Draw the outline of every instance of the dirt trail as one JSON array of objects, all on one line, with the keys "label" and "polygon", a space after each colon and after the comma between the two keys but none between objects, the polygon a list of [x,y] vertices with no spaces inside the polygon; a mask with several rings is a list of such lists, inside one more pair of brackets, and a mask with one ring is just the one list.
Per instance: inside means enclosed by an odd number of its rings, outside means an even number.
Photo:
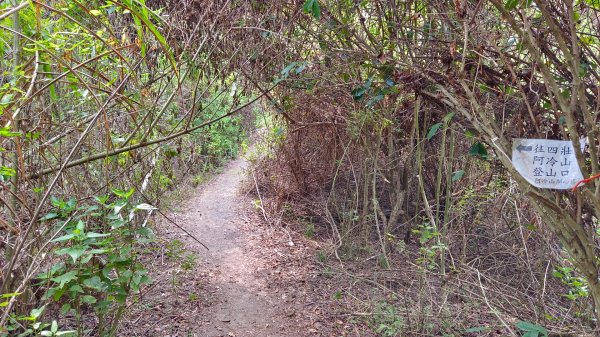
[{"label": "dirt trail", "polygon": [[[157,241],[149,246],[141,261],[148,269],[153,282],[131,306],[118,336],[145,337],[239,337],[372,336],[359,333],[355,324],[345,322],[346,313],[342,312],[336,299],[342,287],[334,282],[336,278],[317,262],[317,251],[323,248],[323,244],[306,238],[301,228],[285,222],[269,225],[254,207],[255,197],[241,193],[247,163],[243,158],[227,164],[223,172],[208,183],[193,189],[181,188],[177,204],[170,204],[169,211],[155,223]],[[206,250],[181,229],[185,230],[206,244],[210,250]]]},{"label": "dirt trail", "polygon": [[246,163],[242,158],[228,164],[225,171],[208,184],[202,187],[202,191],[184,202],[182,209],[186,209],[185,228],[209,246],[210,251],[199,249],[200,256],[208,262],[211,270],[210,287],[217,290],[214,296],[216,300],[203,315],[205,318],[203,322],[198,322],[196,336],[208,337],[219,336],[262,336],[266,337],[287,336],[284,330],[290,327],[289,311],[290,303],[282,304],[280,298],[270,291],[267,278],[258,275],[257,271],[265,269],[263,263],[252,251],[260,248],[250,244],[254,235],[242,228],[245,223],[242,215],[252,207],[250,198],[243,196],[238,192]]}]

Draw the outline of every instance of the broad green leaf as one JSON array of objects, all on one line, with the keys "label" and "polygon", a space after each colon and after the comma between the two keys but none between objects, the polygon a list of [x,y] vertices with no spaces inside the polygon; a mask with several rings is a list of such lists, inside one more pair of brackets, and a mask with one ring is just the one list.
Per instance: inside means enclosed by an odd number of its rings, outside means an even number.
[{"label": "broad green leaf", "polygon": [[99,16],[103,14],[102,13],[100,10],[98,10],[93,9],[89,11],[90,13],[91,14],[95,16]]},{"label": "broad green leaf", "polygon": [[0,137],[16,137],[21,136],[21,134],[20,132],[16,132],[10,131],[10,127],[4,127],[0,128]]},{"label": "broad green leaf", "polygon": [[4,177],[5,179],[8,178],[15,176],[16,172],[16,170],[12,168],[4,166],[0,166],[0,176]]},{"label": "broad green leaf", "polygon": [[96,290],[100,290],[104,289],[104,284],[100,278],[101,277],[95,276],[92,277],[84,280],[83,283],[85,286]]},{"label": "broad green leaf", "polygon": [[477,142],[473,144],[469,150],[469,155],[480,158],[480,159],[487,160],[488,158],[488,153],[485,147],[482,143],[478,142]]},{"label": "broad green leaf", "polygon": [[14,96],[14,94],[4,94],[0,100],[0,105],[6,105],[10,104],[12,99]]},{"label": "broad green leaf", "polygon": [[372,78],[369,78],[367,82],[363,85],[352,90],[352,92],[353,98],[357,101],[361,100],[366,92],[370,89],[372,82]]},{"label": "broad green leaf", "polygon": [[126,191],[125,190],[115,189],[117,188],[111,190],[117,196],[123,199],[129,199],[133,194],[135,190],[136,189],[132,188]]},{"label": "broad green leaf", "polygon": [[68,313],[71,309],[71,305],[69,303],[65,303],[62,307],[61,305],[60,313],[63,314],[63,315]]},{"label": "broad green leaf", "polygon": [[519,2],[519,0],[507,0],[504,7],[505,7],[506,10],[510,10],[514,9],[518,6]]},{"label": "broad green leaf", "polygon": [[84,291],[82,287],[78,284],[75,284],[69,288],[69,291],[75,293],[84,293]]},{"label": "broad green leaf", "polygon": [[77,277],[77,272],[75,271],[70,271],[62,275],[52,278],[51,280],[57,283],[58,283],[61,288],[66,284],[71,281],[76,279]]},{"label": "broad green leaf", "polygon": [[566,117],[564,116],[560,116],[562,117],[559,117],[558,121],[559,125],[566,125]]},{"label": "broad green leaf", "polygon": [[129,222],[122,219],[118,219],[110,222],[111,228],[112,229],[116,229],[121,227],[128,223]]},{"label": "broad green leaf", "polygon": [[87,253],[91,255],[103,254],[108,252],[111,250],[109,249],[92,249],[87,252]]},{"label": "broad green leaf", "polygon": [[308,0],[304,2],[303,11],[308,14],[309,13],[313,15],[317,20],[320,19],[321,13],[320,5],[318,1],[319,0]]},{"label": "broad green leaf", "polygon": [[519,321],[514,324],[518,327],[518,328],[524,331],[528,332],[522,336],[526,336],[535,337],[542,335],[541,336],[547,337],[548,335],[548,331],[543,327],[539,325],[530,322],[524,321]]},{"label": "broad green leaf", "polygon": [[85,236],[87,238],[97,238],[110,236],[110,234],[106,234],[91,232],[87,232]]},{"label": "broad green leaf", "polygon": [[98,300],[94,297],[90,295],[86,295],[81,298],[81,299],[83,303],[92,304],[96,303],[97,301]]},{"label": "broad green leaf", "polygon": [[67,241],[75,237],[75,235],[73,234],[68,234],[51,240],[51,242],[58,242]]},{"label": "broad green leaf", "polygon": [[431,140],[436,134],[440,128],[443,124],[444,123],[435,123],[429,130],[427,136],[426,135],[427,140]]},{"label": "broad green leaf", "polygon": [[464,176],[465,172],[464,170],[460,170],[453,172],[453,174],[451,180],[454,182],[459,180]]},{"label": "broad green leaf", "polygon": [[53,219],[58,217],[58,214],[54,212],[50,212],[52,213],[49,213],[40,218],[40,221],[45,221]]},{"label": "broad green leaf", "polygon": [[57,255],[62,255],[67,254],[73,259],[73,263],[76,263],[78,258],[82,256],[85,252],[87,247],[81,246],[76,246],[74,247],[69,247],[58,250],[56,252]]},{"label": "broad green leaf", "polygon": [[145,238],[152,239],[154,238],[154,234],[152,230],[150,228],[146,227],[143,227],[137,230],[137,234]]},{"label": "broad green leaf", "polygon": [[352,90],[352,92],[351,92],[354,99],[358,101],[358,100],[362,99],[363,96],[367,90],[367,89],[363,87],[359,87]]}]

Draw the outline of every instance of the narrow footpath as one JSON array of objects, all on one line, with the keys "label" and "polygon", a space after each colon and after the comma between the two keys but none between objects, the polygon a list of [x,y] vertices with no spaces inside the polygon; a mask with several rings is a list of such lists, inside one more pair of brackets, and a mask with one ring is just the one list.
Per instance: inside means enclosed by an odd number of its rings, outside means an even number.
[{"label": "narrow footpath", "polygon": [[206,315],[206,319],[199,328],[199,336],[284,336],[281,332],[286,325],[283,313],[279,311],[277,299],[269,293],[264,279],[258,279],[255,270],[260,267],[260,261],[255,260],[245,253],[249,240],[248,233],[240,229],[240,215],[245,207],[251,207],[251,200],[238,194],[243,170],[246,164],[242,158],[230,163],[224,172],[218,176],[198,195],[191,200],[189,204],[197,212],[186,223],[189,231],[206,243],[210,251],[203,253],[205,258],[215,268],[213,272],[214,278],[211,282],[217,286],[217,302]]},{"label": "narrow footpath", "polygon": [[[256,208],[255,196],[245,194],[244,190],[254,190],[253,186],[243,186],[247,163],[243,158],[227,163],[223,172],[217,175],[209,182],[182,194],[186,196],[172,206],[167,219],[162,217],[156,227],[160,239],[155,248],[155,254],[147,257],[153,285],[143,295],[141,300],[132,309],[121,331],[121,336],[144,337],[255,337],[358,336],[351,327],[337,320],[332,295],[338,288],[331,289],[330,283],[320,276],[322,267],[315,265],[316,243],[293,231],[288,231],[280,225],[269,226]],[[181,227],[207,246],[207,250],[182,231]],[[344,333],[333,333],[340,328]]]},{"label": "narrow footpath", "polygon": [[228,164],[223,172],[207,185],[203,187],[201,192],[186,202],[187,208],[191,213],[185,222],[186,229],[206,244],[210,250],[199,253],[211,266],[213,277],[209,280],[216,290],[215,296],[216,302],[203,314],[205,320],[199,324],[196,335],[204,337],[225,336],[262,336],[266,337],[287,336],[286,331],[294,331],[296,336],[298,332],[293,330],[294,322],[291,318],[294,312],[295,303],[283,302],[281,294],[274,293],[264,272],[260,278],[258,271],[267,269],[263,260],[258,258],[252,251],[261,248],[251,244],[254,240],[250,231],[241,228],[249,222],[244,216],[252,207],[252,199],[242,195],[239,191],[244,169],[248,165],[244,159],[238,159]]}]

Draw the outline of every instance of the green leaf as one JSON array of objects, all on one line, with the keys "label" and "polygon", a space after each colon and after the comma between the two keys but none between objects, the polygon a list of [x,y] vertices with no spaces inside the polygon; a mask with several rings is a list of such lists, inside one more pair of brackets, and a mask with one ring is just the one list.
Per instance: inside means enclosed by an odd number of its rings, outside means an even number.
[{"label": "green leaf", "polygon": [[40,317],[44,311],[45,309],[45,305],[43,305],[43,306],[39,308],[35,308],[31,310],[30,315],[34,320]]},{"label": "green leaf", "polygon": [[372,82],[372,78],[369,78],[363,85],[352,90],[352,95],[355,100],[358,101],[362,99],[364,94],[370,89]]},{"label": "green leaf", "polygon": [[507,0],[504,7],[505,7],[506,10],[510,10],[514,9],[518,6],[519,2],[519,0]]},{"label": "green leaf", "polygon": [[[166,54],[169,61],[172,67],[176,74],[178,74],[177,64],[172,52],[164,36],[160,33],[155,25],[150,21],[148,13],[150,13],[157,19],[161,20],[160,16],[151,11],[149,11],[145,4],[139,1],[135,1],[140,5],[142,9],[141,14],[136,8],[132,6],[128,8],[134,16],[134,20],[141,20],[144,24],[147,29],[151,32],[159,43]],[[143,41],[143,37],[139,35],[139,39]]]},{"label": "green leaf", "polygon": [[23,293],[16,292],[14,293],[8,293],[2,294],[1,298],[10,298],[18,296]]},{"label": "green leaf", "polygon": [[83,283],[85,286],[96,290],[100,290],[104,289],[104,284],[100,278],[101,277],[95,276],[92,277],[84,280]]},{"label": "green leaf", "polygon": [[566,125],[566,120],[565,116],[560,116],[562,117],[559,117],[558,121],[559,125]]},{"label": "green leaf", "polygon": [[21,134],[20,132],[16,132],[10,131],[10,127],[4,127],[0,128],[0,137],[16,137],[21,136]]},{"label": "green leaf", "polygon": [[129,199],[133,194],[135,190],[136,189],[132,188],[126,191],[125,190],[115,189],[117,188],[111,190],[117,196],[123,199]]},{"label": "green leaf", "polygon": [[382,95],[377,95],[370,99],[366,104],[367,107],[372,107],[376,104],[382,100],[383,100],[384,96]]},{"label": "green leaf", "polygon": [[83,303],[92,304],[96,303],[97,301],[98,300],[94,297],[90,295],[86,295],[82,297],[81,300]]},{"label": "green leaf", "polygon": [[121,219],[117,219],[110,222],[111,228],[112,229],[117,229],[123,226],[129,222],[126,221]]},{"label": "green leaf", "polygon": [[585,3],[591,7],[597,10],[600,10],[600,1],[596,0],[585,0]]},{"label": "green leaf", "polygon": [[63,313],[63,315],[68,313],[71,309],[71,305],[69,303],[65,303],[61,308],[60,311],[62,315]]},{"label": "green leaf", "polygon": [[465,330],[465,333],[473,333],[484,332],[489,330],[489,328],[484,326],[480,326],[482,327],[476,327],[470,328]]},{"label": "green leaf", "polygon": [[66,284],[71,281],[76,279],[77,277],[77,272],[75,271],[70,271],[62,275],[52,278],[51,280],[59,284],[61,288]]},{"label": "green leaf", "polygon": [[290,71],[297,65],[297,62],[293,62],[288,65],[281,71],[281,75],[285,76],[286,77],[288,76]]},{"label": "green leaf", "polygon": [[519,328],[521,330],[526,331],[528,332],[522,336],[525,336],[536,337],[540,335],[547,337],[548,335],[548,331],[543,327],[539,325],[526,321],[519,321],[515,323],[515,326]]},{"label": "green leaf", "polygon": [[313,15],[317,20],[320,19],[321,13],[320,5],[318,1],[319,0],[306,0],[304,4],[303,9],[304,13],[309,13]]},{"label": "green leaf", "polygon": [[4,94],[0,100],[0,105],[6,105],[10,104],[12,99],[14,96],[14,94]]},{"label": "green leaf", "polygon": [[352,90],[352,92],[351,92],[354,99],[358,101],[358,100],[362,99],[363,96],[367,90],[367,89],[363,87],[359,87]]},{"label": "green leaf", "polygon": [[15,176],[16,172],[16,170],[12,168],[4,166],[0,166],[0,176],[4,177],[5,179],[8,178]]},{"label": "green leaf", "polygon": [[75,237],[75,235],[73,234],[68,234],[51,240],[51,242],[58,242],[67,241]]},{"label": "green leaf", "polygon": [[477,142],[473,144],[469,150],[469,155],[485,160],[489,159],[488,158],[488,153],[485,147],[482,143],[478,142]]},{"label": "green leaf", "polygon": [[154,238],[154,234],[152,230],[150,228],[146,227],[142,227],[137,230],[137,234],[141,236],[142,237],[149,239],[153,239]]},{"label": "green leaf", "polygon": [[296,68],[294,72],[295,72],[297,76],[298,75],[304,70],[307,64],[306,62],[303,62],[299,63],[297,68]]},{"label": "green leaf", "polygon": [[90,13],[91,14],[95,16],[99,16],[102,15],[102,12],[98,10],[93,9],[89,11]]},{"label": "green leaf", "polygon": [[85,236],[87,238],[95,238],[106,237],[110,236],[110,234],[106,234],[91,232],[87,232]]},{"label": "green leaf", "polygon": [[456,113],[452,112],[448,114],[443,118],[443,122],[445,123],[448,123],[454,116],[455,114]]},{"label": "green leaf", "polygon": [[40,217],[40,221],[45,221],[53,219],[58,217],[58,214],[54,212],[52,212],[47,214],[41,218]]},{"label": "green leaf", "polygon": [[459,180],[464,176],[465,172],[464,170],[460,170],[453,172],[452,179],[451,177],[452,182],[458,181]]},{"label": "green leaf", "polygon": [[427,136],[427,140],[431,140],[435,135],[443,124],[444,123],[436,123],[430,128],[428,133]]},{"label": "green leaf", "polygon": [[75,284],[69,288],[69,291],[73,293],[84,293],[84,291],[82,287],[78,284]]},{"label": "green leaf", "polygon": [[61,249],[57,251],[56,250],[56,254],[61,255],[67,254],[73,259],[73,263],[76,263],[77,259],[82,256],[85,252],[87,247],[83,246],[77,246],[73,247],[69,247]]}]

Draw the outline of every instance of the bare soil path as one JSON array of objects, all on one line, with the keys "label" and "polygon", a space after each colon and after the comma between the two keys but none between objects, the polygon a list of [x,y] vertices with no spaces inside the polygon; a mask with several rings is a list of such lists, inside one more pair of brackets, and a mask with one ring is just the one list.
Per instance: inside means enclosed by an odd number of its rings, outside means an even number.
[{"label": "bare soil path", "polygon": [[256,272],[261,266],[261,261],[257,260],[246,252],[250,249],[256,248],[247,246],[252,241],[249,233],[240,228],[240,216],[251,204],[251,200],[239,194],[239,188],[245,163],[242,158],[230,163],[224,172],[218,176],[199,194],[189,201],[189,205],[196,210],[186,222],[189,231],[206,243],[210,250],[203,255],[213,266],[214,279],[210,281],[216,285],[217,291],[216,295],[218,303],[211,307],[203,324],[199,328],[199,336],[285,336],[283,332],[289,323],[280,307],[279,299],[269,292],[265,279],[258,278]]},{"label": "bare soil path", "polygon": [[294,318],[298,304],[288,299],[297,297],[286,295],[284,291],[272,286],[271,276],[277,277],[277,272],[270,272],[271,266],[263,255],[267,249],[261,239],[260,232],[266,229],[250,222],[262,220],[247,213],[254,213],[251,198],[240,194],[240,185],[244,176],[244,169],[247,164],[244,159],[238,159],[228,164],[223,172],[208,184],[202,187],[202,191],[185,202],[185,207],[188,211],[184,224],[186,229],[206,244],[210,250],[200,250],[201,256],[208,262],[212,277],[208,280],[212,284],[214,303],[203,312],[204,321],[200,322],[196,335],[204,337],[223,336],[261,336],[265,337],[288,336],[298,336],[299,328]]},{"label": "bare soil path", "polygon": [[[329,282],[321,277],[322,267],[315,264],[316,244],[299,233],[282,229],[281,225],[270,227],[255,208],[254,196],[243,194],[242,189],[247,163],[243,158],[231,162],[208,183],[183,193],[185,197],[173,206],[168,215],[170,220],[160,219],[155,227],[159,241],[153,248],[154,254],[144,256],[154,283],[133,307],[120,335],[140,337],[173,337],[177,336],[204,337],[232,336],[245,337],[359,336],[349,327],[336,318],[336,309],[332,307],[332,294],[339,289],[331,289]],[[177,227],[181,227],[208,246],[208,251]]]}]

